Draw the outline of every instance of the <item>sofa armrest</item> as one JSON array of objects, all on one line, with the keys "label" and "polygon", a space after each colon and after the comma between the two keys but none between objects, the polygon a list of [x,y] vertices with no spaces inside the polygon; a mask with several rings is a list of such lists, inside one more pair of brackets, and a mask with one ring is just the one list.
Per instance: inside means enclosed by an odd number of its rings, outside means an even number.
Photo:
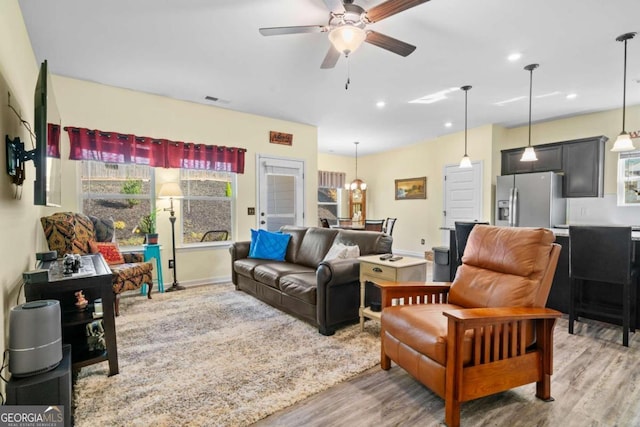
[{"label": "sofa armrest", "polygon": [[483,325],[488,323],[543,319],[558,318],[562,316],[561,312],[552,309],[544,308],[514,307],[489,307],[485,308],[475,308],[443,311],[443,315],[456,322],[461,322],[468,326],[473,327],[477,325]]},{"label": "sofa armrest", "polygon": [[356,259],[335,259],[328,261],[323,261],[318,265],[316,273],[317,277],[317,284],[318,288],[325,286],[334,286],[355,281],[359,281],[359,261]]},{"label": "sofa armrest", "polygon": [[233,265],[236,260],[248,258],[250,246],[251,241],[239,241],[231,244],[229,250],[231,257],[231,273],[232,281],[237,287],[237,274],[234,269]]}]

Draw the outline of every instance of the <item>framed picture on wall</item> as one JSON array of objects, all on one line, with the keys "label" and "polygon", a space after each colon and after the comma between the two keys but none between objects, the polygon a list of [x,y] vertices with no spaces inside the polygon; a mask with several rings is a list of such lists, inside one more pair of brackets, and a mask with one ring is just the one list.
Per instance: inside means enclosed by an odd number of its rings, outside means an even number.
[{"label": "framed picture on wall", "polygon": [[427,178],[425,177],[417,177],[419,178],[399,179],[395,180],[395,200],[420,199],[427,199],[427,194],[426,190]]}]

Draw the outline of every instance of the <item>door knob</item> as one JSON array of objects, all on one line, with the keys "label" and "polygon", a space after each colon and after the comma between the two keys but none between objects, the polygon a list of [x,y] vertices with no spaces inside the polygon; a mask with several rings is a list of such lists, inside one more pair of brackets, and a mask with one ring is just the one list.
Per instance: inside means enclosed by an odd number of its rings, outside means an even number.
[{"label": "door knob", "polygon": [[259,223],[262,225],[266,224],[266,221],[263,220]]}]

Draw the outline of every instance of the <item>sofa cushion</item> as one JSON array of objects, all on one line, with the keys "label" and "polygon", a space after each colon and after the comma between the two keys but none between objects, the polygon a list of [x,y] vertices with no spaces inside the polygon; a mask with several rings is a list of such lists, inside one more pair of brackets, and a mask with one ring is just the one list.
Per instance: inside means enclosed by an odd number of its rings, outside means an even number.
[{"label": "sofa cushion", "polygon": [[137,276],[140,276],[144,274],[151,274],[153,267],[153,263],[149,262],[145,262],[141,263],[126,263],[109,266],[114,276],[119,280],[129,280]]},{"label": "sofa cushion", "polygon": [[[442,365],[446,365],[446,356],[448,319],[445,315],[437,316],[428,315],[429,313],[460,309],[461,307],[451,304],[422,304],[420,305],[401,305],[384,308],[382,314],[384,330],[401,342]],[[468,364],[471,359],[471,339],[473,331],[469,330],[465,333],[464,344],[463,363]]]},{"label": "sofa cushion", "polygon": [[283,262],[269,262],[271,263],[261,264],[256,266],[253,271],[253,278],[259,282],[274,288],[279,289],[279,279],[283,276],[294,273],[300,273],[311,272],[315,274],[315,270],[309,267]]},{"label": "sofa cushion", "polygon": [[296,258],[300,249],[301,244],[308,228],[307,227],[289,226],[283,226],[281,229],[282,232],[290,235],[291,237],[288,245],[287,250],[285,257],[285,261],[292,263],[298,263]]},{"label": "sofa cushion", "polygon": [[113,242],[92,242],[91,245],[95,245],[98,251],[103,257],[110,266],[120,264],[124,264],[124,258],[119,249],[117,243]]},{"label": "sofa cushion", "polygon": [[301,273],[289,274],[281,277],[279,286],[282,292],[290,296],[301,300],[309,304],[315,305],[317,300],[316,293],[317,285],[317,281],[315,272],[307,272],[305,273]]},{"label": "sofa cushion", "polygon": [[114,240],[115,226],[114,220],[112,218],[106,219],[99,218],[92,216],[88,216],[92,222],[94,227],[95,236],[95,240],[99,242],[110,242]]},{"label": "sofa cushion", "polygon": [[296,256],[296,264],[307,266],[315,269],[327,253],[334,242],[334,238],[338,234],[338,230],[312,227],[308,229],[304,236],[298,253]]},{"label": "sofa cushion", "polygon": [[255,267],[259,265],[274,262],[270,260],[258,259],[245,258],[237,260],[233,263],[233,268],[236,273],[240,275],[254,279],[253,272]]}]

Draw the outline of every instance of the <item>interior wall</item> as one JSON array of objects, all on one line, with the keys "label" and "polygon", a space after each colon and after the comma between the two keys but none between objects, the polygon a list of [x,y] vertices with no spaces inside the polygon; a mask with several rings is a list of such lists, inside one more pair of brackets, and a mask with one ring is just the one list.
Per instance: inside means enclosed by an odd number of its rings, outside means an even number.
[{"label": "interior wall", "polygon": [[[8,346],[8,317],[11,307],[15,306],[22,281],[22,272],[34,269],[37,234],[36,224],[39,220],[41,209],[33,204],[33,181],[36,177],[33,162],[26,163],[26,178],[20,199],[14,198],[17,188],[6,173],[6,153],[4,147],[0,152],[0,233],[3,242],[0,246],[0,257],[2,261],[0,271],[0,304],[2,311],[0,318],[0,347],[5,350]],[[17,1],[13,0],[2,0],[0,4],[0,136],[4,144],[6,134],[11,138],[19,137],[25,144],[25,150],[33,148],[27,131],[9,105],[16,109],[20,116],[29,123],[33,123],[34,91],[38,72],[38,68]],[[25,301],[22,296],[20,303]]]},{"label": "interior wall", "polygon": [[[190,142],[241,147],[248,149],[245,158],[245,173],[237,177],[236,212],[233,234],[236,240],[250,240],[250,228],[256,228],[257,217],[248,215],[247,208],[256,206],[256,153],[305,160],[305,224],[317,225],[317,127],[243,113],[230,110],[172,99],[55,75],[53,81],[63,125]],[[230,257],[227,246],[177,249],[176,260],[179,282],[205,282],[213,280],[227,280],[230,276]],[[66,160],[64,164],[63,189],[63,210],[79,210],[78,172],[77,162]],[[165,285],[173,272],[166,267],[171,251],[171,231],[167,212],[161,212],[158,217],[159,242],[162,246],[163,272]],[[177,180],[178,170],[156,168],[156,192],[164,182]],[[288,146],[269,143],[269,130],[293,134],[293,145]],[[158,207],[168,207],[168,201],[158,201]],[[68,138],[65,134],[62,145],[68,150]],[[68,158],[68,153],[62,152],[63,158]]]}]

